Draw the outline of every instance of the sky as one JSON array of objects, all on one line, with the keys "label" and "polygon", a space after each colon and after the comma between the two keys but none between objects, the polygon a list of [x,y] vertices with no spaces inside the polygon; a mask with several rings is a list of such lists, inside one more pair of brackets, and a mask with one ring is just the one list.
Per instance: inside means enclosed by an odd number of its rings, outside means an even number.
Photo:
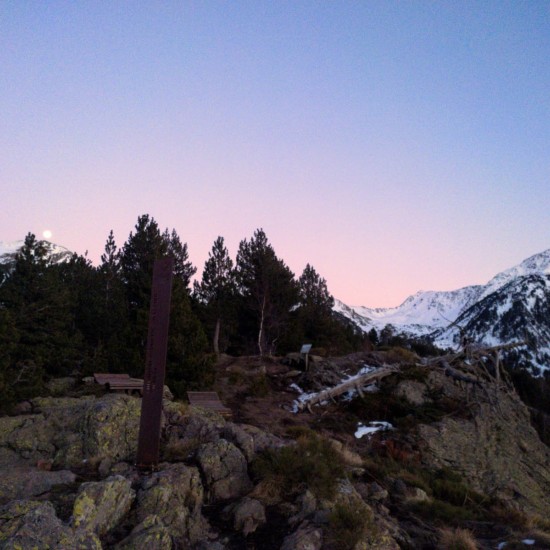
[{"label": "sky", "polygon": [[216,237],[222,235],[234,259],[240,241],[262,227],[279,257],[299,276],[308,262],[326,279],[332,295],[352,306],[395,307],[418,290],[447,290],[487,282],[493,275],[550,246],[550,1],[291,1],[112,2],[0,1],[0,241],[12,241],[51,230],[51,240],[98,262],[110,229],[121,247],[143,213],[153,216],[161,228],[174,228],[189,248],[190,260],[201,270]]}]

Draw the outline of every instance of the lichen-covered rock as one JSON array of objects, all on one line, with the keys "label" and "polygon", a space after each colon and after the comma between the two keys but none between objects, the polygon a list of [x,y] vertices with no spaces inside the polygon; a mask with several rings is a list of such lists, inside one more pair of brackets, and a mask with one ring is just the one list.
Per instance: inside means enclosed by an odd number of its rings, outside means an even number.
[{"label": "lichen-covered rock", "polygon": [[4,506],[0,507],[0,545],[2,549],[11,550],[51,549],[66,550],[82,549],[91,550],[102,550],[102,545],[95,534],[87,532],[76,533],[62,523],[56,515],[53,505],[48,502],[43,502],[23,500],[15,500]]},{"label": "lichen-covered rock", "polygon": [[209,528],[208,524],[201,514],[204,492],[199,472],[196,468],[181,464],[163,465],[163,469],[142,480],[141,488],[138,490],[136,512],[138,522],[143,522],[151,515],[156,515],[172,536],[194,543],[202,539]]},{"label": "lichen-covered rock", "polygon": [[285,538],[281,547],[281,550],[320,550],[323,543],[323,538],[322,529],[313,525],[304,522],[295,532]]},{"label": "lichen-covered rock", "polygon": [[419,406],[423,405],[427,400],[425,395],[426,389],[426,385],[420,382],[413,380],[403,380],[396,386],[395,392],[398,397],[402,397],[412,404],[412,405]]},{"label": "lichen-covered rock", "polygon": [[169,442],[173,442],[179,440],[194,440],[199,444],[218,441],[220,437],[220,432],[225,424],[225,420],[219,415],[201,408],[189,407],[184,415],[179,414],[177,409],[168,408],[165,413],[167,418],[166,437]]},{"label": "lichen-covered rock", "polygon": [[197,460],[206,481],[211,501],[215,502],[237,498],[246,494],[252,489],[252,484],[247,472],[247,462],[242,452],[234,444],[222,439],[216,442],[208,443],[200,447],[197,453]]},{"label": "lichen-covered rock", "polygon": [[43,414],[23,416],[23,422],[18,425],[7,437],[7,446],[15,451],[24,458],[29,458],[43,456],[52,456],[55,450],[53,443],[55,432],[53,426],[48,425]]},{"label": "lichen-covered rock", "polygon": [[173,548],[172,541],[169,530],[164,525],[158,516],[154,515],[149,515],[132,530],[131,534],[114,547],[117,550],[134,550],[138,549],[155,550],[170,550]]},{"label": "lichen-covered rock", "polygon": [[265,508],[258,500],[246,497],[235,503],[228,506],[224,509],[223,514],[226,518],[232,518],[233,522],[233,526],[236,531],[240,531],[245,536],[255,531],[258,527],[266,522]]},{"label": "lichen-covered rock", "polygon": [[399,545],[388,530],[384,521],[380,521],[373,513],[372,508],[364,501],[359,493],[350,482],[349,480],[340,480],[334,501],[328,502],[324,502],[322,506],[330,510],[334,510],[339,506],[358,515],[365,520],[361,532],[357,533],[358,539],[353,550],[365,550],[369,549],[390,550],[399,550]]},{"label": "lichen-covered rock", "polygon": [[141,401],[130,396],[110,394],[95,402],[87,409],[83,419],[81,431],[83,442],[83,450],[85,457],[92,457],[109,458],[114,461],[129,460],[134,459],[137,449],[137,443],[141,410]]},{"label": "lichen-covered rock", "polygon": [[6,503],[11,500],[20,499],[24,499],[45,493],[51,489],[54,485],[67,484],[73,483],[76,478],[75,474],[67,470],[57,471],[45,471],[34,468],[20,468],[10,469],[9,475],[0,476],[0,503]]},{"label": "lichen-covered rock", "polygon": [[239,427],[246,433],[252,437],[254,454],[260,453],[268,449],[279,448],[286,444],[282,439],[273,434],[266,432],[255,426],[245,424],[241,424]]},{"label": "lichen-covered rock", "polygon": [[[529,412],[516,395],[508,392],[495,392],[494,386],[483,389],[470,388],[472,402],[471,413],[474,418],[446,417],[439,422],[427,425],[419,425],[418,430],[423,448],[423,460],[432,467],[448,467],[462,475],[466,483],[481,492],[496,496],[516,507],[545,516],[550,513],[550,449],[543,444],[530,424]],[[455,395],[458,391],[464,400],[463,391],[440,372],[432,372],[428,379],[433,388],[446,395]]]},{"label": "lichen-covered rock", "polygon": [[255,450],[254,437],[248,433],[241,427],[233,423],[227,422],[221,431],[221,437],[226,440],[234,444],[243,454],[249,463],[255,458]]},{"label": "lichen-covered rock", "polygon": [[99,536],[103,535],[117,525],[121,518],[127,514],[135,497],[135,493],[131,487],[130,481],[120,476],[114,476],[103,481],[83,483],[80,487],[73,508],[72,525],[75,529],[96,532]]}]

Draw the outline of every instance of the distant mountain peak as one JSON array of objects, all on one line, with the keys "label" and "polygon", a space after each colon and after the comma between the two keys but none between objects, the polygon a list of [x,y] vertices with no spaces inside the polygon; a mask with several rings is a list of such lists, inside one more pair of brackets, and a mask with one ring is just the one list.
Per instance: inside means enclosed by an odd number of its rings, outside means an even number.
[{"label": "distant mountain peak", "polygon": [[336,300],[335,310],[352,320],[366,333],[373,328],[379,331],[389,323],[399,332],[414,337],[427,337],[442,348],[456,345],[458,338],[458,326],[465,330],[472,341],[492,345],[520,340],[527,334],[530,339],[530,350],[523,350],[518,356],[522,365],[530,364],[537,369],[550,369],[550,260],[550,248],[540,253],[531,256],[516,266],[498,273],[486,285],[474,285],[450,291],[420,291],[410,296],[398,307],[389,308],[350,307]]}]

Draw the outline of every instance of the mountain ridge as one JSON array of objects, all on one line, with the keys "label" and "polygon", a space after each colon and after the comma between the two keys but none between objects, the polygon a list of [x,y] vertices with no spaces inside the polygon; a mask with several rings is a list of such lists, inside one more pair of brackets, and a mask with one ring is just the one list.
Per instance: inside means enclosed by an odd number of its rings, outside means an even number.
[{"label": "mountain ridge", "polygon": [[365,333],[373,328],[379,332],[388,324],[393,326],[396,332],[402,333],[409,337],[426,339],[443,348],[459,345],[461,329],[470,341],[485,345],[498,345],[528,339],[529,345],[519,355],[523,366],[531,366],[540,371],[550,367],[550,248],[524,260],[519,264],[497,274],[484,285],[473,285],[450,291],[420,291],[408,297],[401,305],[394,308],[351,307],[335,299],[334,310],[352,320]]}]

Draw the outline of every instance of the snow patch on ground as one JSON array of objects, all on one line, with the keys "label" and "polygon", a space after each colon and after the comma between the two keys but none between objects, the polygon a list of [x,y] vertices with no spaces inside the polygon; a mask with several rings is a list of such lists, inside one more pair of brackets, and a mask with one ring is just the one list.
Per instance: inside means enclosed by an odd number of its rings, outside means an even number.
[{"label": "snow patch on ground", "polygon": [[393,425],[391,423],[383,421],[371,421],[366,427],[363,423],[359,423],[357,429],[355,433],[355,438],[359,439],[366,435],[369,437],[376,433],[380,431],[386,431],[394,429]]}]

